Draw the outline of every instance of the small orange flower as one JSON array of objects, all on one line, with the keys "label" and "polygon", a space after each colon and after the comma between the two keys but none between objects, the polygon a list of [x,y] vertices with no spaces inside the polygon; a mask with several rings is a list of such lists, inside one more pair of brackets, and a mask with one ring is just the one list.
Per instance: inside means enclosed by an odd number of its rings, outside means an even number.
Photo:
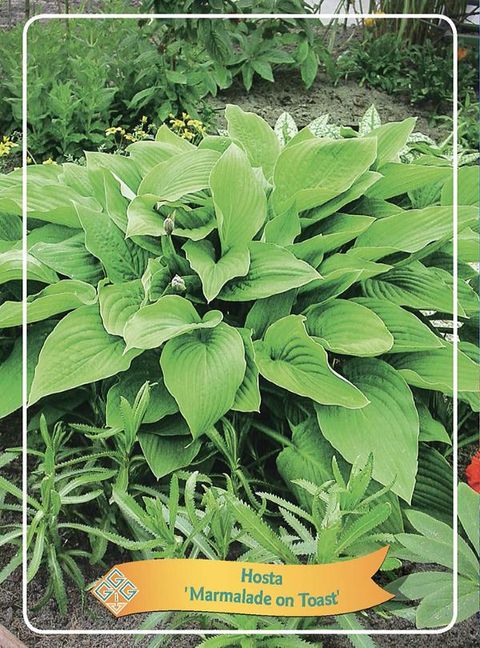
[{"label": "small orange flower", "polygon": [[466,468],[465,472],[469,486],[474,490],[480,494],[480,450],[478,450],[473,457],[470,463]]},{"label": "small orange flower", "polygon": [[468,55],[469,51],[467,48],[463,47],[458,47],[457,52],[458,61],[461,61],[465,59]]}]

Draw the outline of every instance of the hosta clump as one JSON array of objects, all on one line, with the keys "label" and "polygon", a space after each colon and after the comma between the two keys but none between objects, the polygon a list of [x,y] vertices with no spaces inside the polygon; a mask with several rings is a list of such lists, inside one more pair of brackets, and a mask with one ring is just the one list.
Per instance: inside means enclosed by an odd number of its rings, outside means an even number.
[{"label": "hosta clump", "polygon": [[[432,322],[452,320],[452,170],[443,159],[421,154],[411,165],[400,161],[415,124],[414,118],[381,126],[371,109],[359,128],[328,129],[325,119],[295,133],[286,115],[274,131],[261,117],[228,105],[226,135],[205,137],[197,147],[161,126],[155,140],[133,143],[125,156],[87,151],[86,165],[34,166],[28,172],[28,380],[30,405],[48,407],[51,419],[89,399],[111,429],[120,426],[122,396],[129,400],[147,380],[151,385],[150,401],[138,436],[144,454],[157,479],[195,461],[209,432],[222,417],[248,422],[252,435],[263,429],[289,440],[277,459],[278,472],[288,484],[302,476],[317,484],[323,466],[329,466],[334,451],[349,463],[373,455],[373,477],[407,502],[413,501],[417,471],[448,465],[428,443],[449,443],[437,394],[452,396],[452,343]],[[21,176],[16,171],[0,178],[2,304],[0,308],[4,361],[0,371],[2,416],[20,407],[19,281],[21,277]],[[460,168],[458,313],[460,317],[459,392],[462,409],[478,408],[475,324],[479,299],[470,282],[476,275],[470,264],[476,258],[476,175],[472,168]],[[417,507],[429,508],[435,493],[423,486],[415,495]],[[301,408],[309,426],[292,419],[295,408]],[[302,471],[292,457],[306,456]],[[450,503],[447,495],[441,505],[445,515]],[[98,383],[94,392],[77,387]]]}]

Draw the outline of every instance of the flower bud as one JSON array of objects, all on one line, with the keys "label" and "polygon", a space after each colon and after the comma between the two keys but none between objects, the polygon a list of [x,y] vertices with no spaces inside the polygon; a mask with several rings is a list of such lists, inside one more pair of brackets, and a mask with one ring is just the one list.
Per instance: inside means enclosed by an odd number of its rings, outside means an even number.
[{"label": "flower bud", "polygon": [[175,275],[171,282],[171,288],[177,292],[182,293],[186,291],[186,285],[184,280],[181,276],[177,275]]},{"label": "flower bud", "polygon": [[167,236],[169,236],[172,234],[174,227],[174,221],[170,217],[166,217],[164,221],[164,229]]}]

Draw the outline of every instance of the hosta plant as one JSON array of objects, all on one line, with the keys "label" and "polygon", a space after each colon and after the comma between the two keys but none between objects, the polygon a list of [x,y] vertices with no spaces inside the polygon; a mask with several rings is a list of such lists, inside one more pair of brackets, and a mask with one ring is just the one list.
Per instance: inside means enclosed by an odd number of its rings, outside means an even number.
[{"label": "hosta plant", "polygon": [[[196,146],[161,126],[154,140],[131,144],[124,155],[86,151],[86,163],[28,167],[27,299],[29,436],[34,449],[42,411],[49,426],[63,418],[79,457],[108,463],[111,475],[95,505],[110,501],[118,518],[111,525],[123,538],[103,533],[103,540],[137,552],[158,550],[169,556],[183,549],[208,557],[228,557],[233,536],[224,533],[234,516],[239,524],[257,514],[275,518],[284,513],[269,510],[267,492],[275,498],[294,499],[312,519],[314,530],[334,536],[330,554],[316,559],[335,560],[345,555],[339,548],[351,529],[333,514],[348,497],[349,465],[368,466],[372,479],[367,498],[384,489],[375,515],[351,501],[355,517],[378,520],[382,533],[403,534],[406,506],[451,524],[452,475],[444,453],[451,442],[453,379],[453,210],[452,169],[447,160],[413,148],[414,118],[382,125],[375,110],[370,108],[357,128],[332,128],[324,116],[300,131],[285,113],[273,129],[260,117],[232,105],[226,108],[227,132],[206,136]],[[21,172],[0,176],[1,417],[13,412],[21,405]],[[478,360],[477,227],[477,175],[471,167],[459,171],[457,311],[459,316],[458,390],[461,422],[479,409]],[[225,468],[229,474],[228,508],[214,544],[196,544],[208,532],[201,526],[176,549],[175,520],[161,521],[169,502],[178,500],[171,479],[198,468],[215,488],[224,487]],[[336,480],[329,510],[311,509],[317,489]],[[101,539],[93,524],[70,519],[64,528]],[[305,524],[292,513],[286,523],[302,530]],[[398,542],[389,567],[398,565]],[[95,519],[108,519],[103,504]],[[161,494],[161,508],[148,498]],[[221,514],[209,503],[212,518]],[[368,552],[370,541],[356,547]]]}]

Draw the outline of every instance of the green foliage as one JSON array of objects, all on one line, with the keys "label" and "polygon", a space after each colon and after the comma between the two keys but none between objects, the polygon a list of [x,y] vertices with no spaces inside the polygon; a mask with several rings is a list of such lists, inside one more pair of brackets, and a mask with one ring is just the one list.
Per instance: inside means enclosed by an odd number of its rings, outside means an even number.
[{"label": "green foliage", "polygon": [[[32,573],[48,570],[47,599],[54,597],[63,613],[66,607],[63,573],[81,586],[82,560],[103,568],[109,545],[138,558],[165,557],[239,558],[268,562],[330,562],[364,554],[387,543],[393,548],[382,568],[388,581],[404,559],[422,561],[421,540],[413,539],[415,556],[407,552],[411,525],[425,537],[438,533],[446,537],[451,516],[451,481],[448,454],[452,424],[452,252],[452,170],[446,153],[412,134],[413,120],[383,125],[372,106],[355,129],[332,126],[324,115],[300,132],[289,115],[282,115],[274,130],[259,117],[228,106],[226,134],[188,142],[163,125],[154,140],[132,143],[124,154],[86,153],[86,165],[33,165],[28,168],[28,366],[31,516],[29,553]],[[13,413],[21,404],[20,282],[21,278],[21,173],[0,176],[0,304],[2,416]],[[471,413],[478,410],[477,279],[477,178],[467,166],[460,168],[459,217],[459,391],[461,419],[471,435]],[[17,523],[6,529],[6,542],[18,546],[21,531]],[[271,627],[266,620],[248,619],[239,629]],[[232,618],[205,622],[221,627],[237,627]],[[18,490],[2,480],[0,490],[18,498]],[[353,629],[358,622],[351,617],[334,622]],[[6,575],[18,565],[18,553],[1,573]],[[168,622],[179,626],[192,620],[181,615]],[[448,546],[437,548],[445,566]],[[291,627],[310,628],[308,619]],[[44,525],[34,521],[38,509]],[[469,538],[474,531],[462,521]]]},{"label": "green foliage", "polygon": [[[388,589],[401,600],[420,601],[416,608],[416,624],[418,628],[428,628],[443,627],[451,622],[453,615],[452,603],[453,591],[453,541],[451,528],[446,524],[418,511],[411,511],[406,515],[415,533],[398,534],[397,539],[404,547],[400,554],[415,562],[436,565],[447,569],[420,571],[400,578],[391,583]],[[479,495],[466,484],[462,483],[458,486],[459,517],[462,533],[458,538],[458,609],[457,624],[479,612],[478,592],[480,581],[478,512],[480,504]]]}]

